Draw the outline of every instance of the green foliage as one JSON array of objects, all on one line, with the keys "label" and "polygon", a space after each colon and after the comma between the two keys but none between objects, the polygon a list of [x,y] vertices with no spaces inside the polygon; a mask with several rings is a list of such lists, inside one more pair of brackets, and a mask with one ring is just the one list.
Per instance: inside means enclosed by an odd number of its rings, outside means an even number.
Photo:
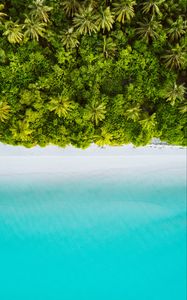
[{"label": "green foliage", "polygon": [[29,9],[31,9],[31,11],[30,13],[32,17],[46,23],[49,22],[49,17],[48,13],[52,10],[52,7],[50,7],[44,4],[44,0],[36,0],[34,1],[29,5]]},{"label": "green foliage", "polygon": [[97,32],[98,28],[96,24],[96,17],[94,14],[93,8],[90,6],[86,7],[80,8],[78,13],[75,13],[75,17],[73,19],[74,27],[77,28],[78,32],[78,33],[86,35],[87,34],[91,35],[91,33],[93,33]]},{"label": "green foliage", "polygon": [[98,132],[98,136],[97,134],[95,138],[95,143],[99,146],[101,147],[105,145],[112,145],[113,136],[110,132],[109,133],[107,129],[108,128],[102,127],[99,133]]},{"label": "green foliage", "polygon": [[68,96],[63,94],[57,97],[51,97],[51,99],[49,103],[48,108],[50,111],[54,111],[58,116],[59,117],[64,117],[64,118],[68,116],[68,112],[69,114],[73,108],[73,103],[70,101]]},{"label": "green foliage", "polygon": [[99,45],[98,50],[99,48],[100,52],[102,52],[105,58],[113,57],[115,55],[117,48],[115,43],[114,43],[112,38],[110,37],[108,38],[104,35],[103,34],[103,39],[101,43],[99,40]]},{"label": "green foliage", "polygon": [[105,9],[101,8],[98,14],[97,15],[96,19],[96,23],[98,30],[102,29],[104,33],[106,31],[104,30],[110,31],[112,29],[114,21],[114,14],[111,12],[110,7],[108,7]]},{"label": "green foliage", "polygon": [[166,54],[162,56],[165,62],[166,67],[171,68],[171,69],[174,68],[180,69],[184,68],[187,64],[187,55],[184,49],[178,43],[175,47],[171,49],[166,51],[167,54]]},{"label": "green foliage", "polygon": [[94,99],[93,101],[86,106],[85,113],[85,118],[92,121],[97,126],[100,121],[104,120],[106,112],[106,106],[105,104]]},{"label": "green foliage", "polygon": [[67,30],[68,31],[63,31],[62,39],[61,42],[62,40],[62,45],[66,47],[67,51],[68,49],[72,49],[79,46],[78,36],[76,32],[75,33],[73,27],[72,27]]},{"label": "green foliage", "polygon": [[25,29],[25,30],[24,34],[25,38],[32,39],[38,41],[39,41],[39,37],[44,37],[46,29],[45,30],[46,25],[47,24],[43,22],[38,19],[34,19],[33,17],[30,18],[27,16],[24,22],[23,29]]},{"label": "green foliage", "polygon": [[7,121],[9,117],[10,111],[11,110],[9,104],[8,105],[7,101],[5,101],[1,100],[0,103],[0,122],[5,122]]},{"label": "green foliage", "polygon": [[140,118],[141,109],[140,109],[139,105],[134,106],[136,107],[132,107],[126,110],[124,114],[125,117],[128,117],[126,118],[134,121],[138,121]]},{"label": "green foliage", "polygon": [[154,137],[158,137],[169,143],[181,145],[187,145],[186,123],[187,117],[186,69],[187,65],[186,45],[186,26],[185,15],[186,1],[158,0],[141,1],[127,0],[114,1],[106,0],[37,0],[27,1],[9,0],[0,5],[0,142],[29,147],[39,145],[43,147],[49,144],[54,144],[64,147],[70,144],[84,149],[94,142],[99,146],[110,145],[122,145],[128,143],[132,143],[136,146],[146,145]]},{"label": "green foliage", "polygon": [[123,1],[115,2],[113,3],[113,7],[114,7],[113,11],[115,12],[116,16],[116,20],[121,23],[124,24],[126,20],[129,21],[135,16],[134,7],[136,5],[136,1],[129,0],[127,1],[121,0]]},{"label": "green foliage", "polygon": [[9,42],[14,44],[15,43],[21,43],[23,39],[22,27],[19,23],[18,25],[18,21],[14,23],[13,21],[7,21],[5,24],[5,32],[4,30],[3,35],[7,36],[7,38]]},{"label": "green foliage", "polygon": [[7,14],[1,11],[4,9],[4,5],[2,4],[0,4],[0,24],[2,24],[7,16]]},{"label": "green foliage", "polygon": [[179,16],[177,20],[174,22],[171,20],[170,19],[171,26],[168,30],[167,33],[169,37],[169,38],[171,41],[175,41],[176,39],[176,41],[180,40],[181,37],[185,34],[187,27],[186,21],[183,20],[182,16]]},{"label": "green foliage", "polygon": [[159,15],[161,14],[160,7],[163,2],[165,1],[163,0],[150,0],[148,1],[147,1],[143,3],[142,4],[142,12],[145,14],[149,14],[149,13],[153,15]]},{"label": "green foliage", "polygon": [[80,1],[74,0],[64,0],[63,2],[62,0],[62,5],[64,9],[66,14],[70,17],[70,16],[74,16],[74,14],[78,12],[80,7]]},{"label": "green foliage", "polygon": [[183,84],[179,85],[175,84],[177,83],[175,82],[169,86],[168,89],[165,89],[165,96],[167,101],[171,103],[171,104],[173,107],[178,99],[180,102],[184,100],[185,92],[186,90]]},{"label": "green foliage", "polygon": [[154,40],[158,38],[159,36],[159,32],[158,32],[161,28],[161,24],[160,22],[153,19],[152,19],[149,21],[148,19],[144,19],[144,22],[138,22],[139,26],[141,26],[136,29],[138,35],[147,42],[148,44],[151,39]]},{"label": "green foliage", "polygon": [[179,111],[183,114],[187,113],[187,101],[183,102],[182,103],[179,107]]}]

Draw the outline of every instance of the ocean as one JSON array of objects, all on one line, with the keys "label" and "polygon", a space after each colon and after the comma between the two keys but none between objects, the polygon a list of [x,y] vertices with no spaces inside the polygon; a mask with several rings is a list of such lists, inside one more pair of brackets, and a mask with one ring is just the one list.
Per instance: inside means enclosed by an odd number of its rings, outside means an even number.
[{"label": "ocean", "polygon": [[172,164],[170,168],[158,167],[156,171],[148,168],[144,171],[139,168],[131,170],[117,169],[94,171],[87,173],[74,173],[66,175],[60,174],[7,174],[0,177],[0,300],[7,300],[175,300],[186,300],[186,182],[184,165],[172,168]]}]

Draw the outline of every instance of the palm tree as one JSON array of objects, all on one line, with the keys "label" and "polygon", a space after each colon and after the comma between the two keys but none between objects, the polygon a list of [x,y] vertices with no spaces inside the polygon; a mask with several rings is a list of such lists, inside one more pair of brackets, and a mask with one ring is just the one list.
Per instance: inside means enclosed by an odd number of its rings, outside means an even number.
[{"label": "palm tree", "polygon": [[84,3],[85,8],[86,7],[90,5],[93,9],[97,9],[98,7],[103,5],[104,4],[100,2],[102,1],[94,0],[85,0]]},{"label": "palm tree", "polygon": [[125,20],[126,20],[130,21],[134,16],[135,15],[134,10],[134,6],[136,5],[136,1],[130,0],[124,1],[126,0],[121,0],[123,1],[113,3],[114,8],[113,11],[114,11],[117,18],[115,19],[123,24],[124,24]]},{"label": "palm tree", "polygon": [[[177,16],[181,14],[182,5],[184,8],[184,13],[186,9],[186,0],[182,1],[181,0],[177,1],[169,0],[166,1],[163,1],[163,7],[165,14],[164,12],[163,18],[165,17],[167,21],[167,17],[170,16],[170,18],[175,19],[176,17]],[[179,1],[180,3],[180,5],[179,6]]]},{"label": "palm tree", "polygon": [[[102,6],[109,6],[112,2],[114,0],[101,0],[99,1],[98,1],[101,7]],[[90,1],[94,1],[92,0],[87,0]]]},{"label": "palm tree", "polygon": [[7,61],[7,57],[5,52],[1,47],[0,50],[0,63],[6,63]]},{"label": "palm tree", "polygon": [[17,141],[20,142],[24,141],[28,141],[29,138],[33,131],[29,126],[30,126],[29,123],[28,123],[24,120],[19,120],[18,122],[14,124],[10,130],[12,133],[13,138]]},{"label": "palm tree", "polygon": [[142,126],[143,130],[147,131],[151,131],[155,128],[156,124],[155,117],[156,117],[155,113],[150,116],[140,121],[140,123]]},{"label": "palm tree", "polygon": [[23,39],[22,26],[20,24],[19,25],[17,20],[15,23],[12,21],[7,21],[5,24],[5,32],[4,30],[3,35],[7,36],[7,38],[9,42],[14,44],[17,43],[21,43]]},{"label": "palm tree", "polygon": [[103,103],[99,103],[99,101],[95,100],[86,106],[85,111],[86,115],[90,121],[91,120],[95,125],[98,125],[99,122],[105,119],[106,109],[106,105]]},{"label": "palm tree", "polygon": [[96,142],[95,142],[98,146],[102,147],[106,145],[111,145],[112,143],[113,135],[111,133],[110,134],[106,128],[101,128],[101,132],[99,136],[98,134],[96,137]]},{"label": "palm tree", "polygon": [[39,37],[44,37],[44,35],[46,31],[46,23],[42,22],[39,20],[32,18],[32,17],[30,18],[27,16],[24,22],[24,24],[22,28],[25,29],[25,30],[24,34],[25,38],[31,39],[30,38],[34,40],[39,41]]},{"label": "palm tree", "polygon": [[63,2],[62,0],[62,5],[64,9],[66,14],[70,17],[71,15],[71,17],[75,15],[76,12],[77,14],[80,8],[80,1],[76,0],[64,0]]},{"label": "palm tree", "polygon": [[186,20],[185,22],[181,16],[179,16],[179,18],[174,22],[171,20],[170,19],[171,23],[171,27],[167,32],[169,37],[171,41],[178,40],[182,37],[181,36],[185,34],[186,32],[187,25],[186,24]]},{"label": "palm tree", "polygon": [[184,100],[184,96],[186,91],[186,89],[183,84],[179,85],[175,84],[177,83],[175,81],[174,83],[170,85],[166,92],[165,98],[166,98],[168,102],[170,102],[172,106],[175,105],[176,100],[184,101],[182,100]]},{"label": "palm tree", "polygon": [[0,121],[3,122],[4,122],[9,118],[11,109],[9,103],[8,105],[7,101],[0,101]]},{"label": "palm tree", "polygon": [[127,119],[130,119],[134,121],[134,122],[139,120],[140,116],[141,110],[139,105],[136,106],[128,109],[127,109],[125,113],[124,114],[125,117],[127,117]]},{"label": "palm tree", "polygon": [[67,30],[68,31],[63,31],[62,40],[61,39],[63,46],[64,46],[68,49],[72,49],[76,47],[78,47],[79,43],[78,38],[76,37],[78,37],[76,32],[74,32],[74,28],[72,27]]},{"label": "palm tree", "polygon": [[5,17],[7,17],[7,14],[6,14],[2,12],[1,12],[4,8],[4,5],[2,4],[0,4],[0,23],[1,25],[2,23],[3,22]]},{"label": "palm tree", "polygon": [[37,122],[38,122],[42,119],[43,115],[43,111],[42,110],[38,111],[34,110],[30,108],[28,108],[25,113],[25,122],[35,124],[36,126],[38,125]]},{"label": "palm tree", "polygon": [[59,117],[67,117],[67,116],[74,107],[72,101],[70,101],[68,96],[61,94],[63,95],[59,95],[61,96],[51,98],[51,102],[50,100],[48,107],[50,111],[54,111],[58,116]]},{"label": "palm tree", "polygon": [[187,101],[184,102],[180,104],[182,105],[179,106],[179,110],[182,114],[187,113]]},{"label": "palm tree", "polygon": [[155,14],[159,15],[161,14],[159,6],[165,1],[163,0],[149,0],[141,4],[142,6],[142,12],[146,14],[150,14],[150,13],[154,15],[157,15]]},{"label": "palm tree", "polygon": [[145,23],[141,22],[139,22],[137,23],[141,26],[135,30],[137,31],[137,32],[139,36],[143,39],[148,43],[150,39],[157,39],[159,36],[160,35],[156,32],[162,27],[160,23],[160,22],[153,19],[150,20],[150,21],[144,18]]},{"label": "palm tree", "polygon": [[176,68],[181,69],[186,63],[186,53],[187,52],[183,51],[183,47],[181,47],[178,43],[175,48],[173,48],[170,50],[166,51],[167,54],[163,55],[162,58],[164,59],[166,67],[171,68],[169,69]]},{"label": "palm tree", "polygon": [[103,52],[104,57],[107,58],[114,56],[115,53],[117,49],[116,44],[114,43],[112,38],[111,37],[107,38],[104,34],[103,36],[103,38],[102,42],[99,43],[99,45],[98,49]]},{"label": "palm tree", "polygon": [[114,14],[110,11],[110,7],[107,7],[107,8],[103,10],[102,6],[100,10],[100,11],[97,15],[96,20],[96,24],[98,28],[98,30],[102,29],[104,33],[105,30],[110,31],[112,28],[114,21]]},{"label": "palm tree", "polygon": [[44,4],[45,2],[45,0],[34,0],[31,5],[29,5],[30,10],[31,8],[31,16],[34,18],[47,23],[48,21],[49,23],[49,19],[48,12],[50,12],[53,8],[48,6]]},{"label": "palm tree", "polygon": [[98,30],[98,28],[95,22],[96,21],[96,17],[94,14],[93,8],[90,6],[86,8],[83,8],[85,7],[79,9],[79,13],[75,13],[75,17],[73,19],[74,27],[77,28],[78,33],[82,34],[84,35],[88,33],[90,36],[92,32],[96,33]]}]

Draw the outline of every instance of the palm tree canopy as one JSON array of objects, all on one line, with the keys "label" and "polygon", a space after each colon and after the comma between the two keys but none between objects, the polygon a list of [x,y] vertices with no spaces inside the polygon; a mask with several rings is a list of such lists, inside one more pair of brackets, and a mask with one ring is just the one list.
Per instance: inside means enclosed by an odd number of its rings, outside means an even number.
[{"label": "palm tree canopy", "polygon": [[130,108],[125,111],[124,116],[128,118],[126,119],[130,119],[134,121],[138,121],[140,117],[141,110],[139,105],[136,106],[131,108]]},{"label": "palm tree canopy", "polygon": [[64,7],[65,12],[67,15],[68,16],[74,16],[76,12],[77,14],[80,8],[80,1],[76,0],[63,0],[62,3],[63,9]]},{"label": "palm tree canopy", "polygon": [[162,13],[160,13],[160,9],[159,6],[165,1],[163,0],[149,0],[141,4],[142,6],[142,12],[146,14],[152,13],[153,15],[157,15],[155,14],[159,15]]},{"label": "palm tree canopy", "polygon": [[185,22],[181,16],[179,16],[179,18],[174,22],[172,22],[171,27],[167,32],[169,37],[171,41],[178,40],[182,37],[181,36],[185,34],[186,33],[187,25],[186,20]]},{"label": "palm tree canopy", "polygon": [[69,97],[65,95],[63,95],[56,97],[52,97],[50,102],[49,103],[48,107],[50,111],[54,111],[58,116],[59,117],[67,117],[70,112],[74,107],[73,103],[69,99]]},{"label": "palm tree canopy", "polygon": [[181,104],[179,107],[179,111],[183,114],[187,113],[187,101],[186,101],[182,103]]},{"label": "palm tree canopy", "polygon": [[39,37],[44,37],[46,30],[46,23],[40,21],[32,18],[32,17],[30,18],[27,16],[24,22],[23,29],[25,29],[24,35],[26,38],[30,38],[37,41],[39,40]]},{"label": "palm tree canopy", "polygon": [[99,30],[102,29],[104,33],[105,30],[110,31],[112,29],[114,21],[114,15],[112,11],[111,13],[110,7],[107,7],[107,8],[103,10],[103,8],[101,8],[99,13],[97,14],[96,21],[96,25],[97,25]]},{"label": "palm tree canopy", "polygon": [[38,19],[47,23],[49,20],[48,12],[50,12],[53,8],[49,6],[45,5],[45,0],[34,0],[29,6],[29,7],[31,10],[31,16],[35,18],[36,19]]},{"label": "palm tree canopy", "polygon": [[160,22],[153,19],[150,20],[144,19],[145,22],[139,22],[137,23],[141,26],[136,29],[138,35],[144,40],[148,43],[150,39],[154,39],[158,38],[159,35],[157,31],[162,27],[161,23]]},{"label": "palm tree canopy", "polygon": [[85,111],[89,119],[96,125],[98,125],[99,122],[105,119],[106,110],[106,106],[105,103],[98,103],[100,102],[95,100],[86,106]]},{"label": "palm tree canopy", "polygon": [[150,131],[154,129],[156,125],[156,119],[155,121],[156,116],[155,113],[150,116],[140,121],[140,123],[142,126],[143,130]]},{"label": "palm tree canopy", "polygon": [[29,137],[33,132],[33,130],[29,127],[29,123],[28,123],[24,120],[19,120],[16,124],[15,123],[11,129],[10,129],[12,133],[14,139],[21,142],[22,141],[28,141]]},{"label": "palm tree canopy", "polygon": [[74,28],[72,27],[67,30],[63,31],[62,36],[62,41],[61,39],[63,46],[64,46],[68,49],[72,49],[78,46],[79,45],[78,36],[76,32],[74,32]]},{"label": "palm tree canopy", "polygon": [[2,12],[1,12],[4,8],[4,5],[2,4],[0,4],[0,23],[1,25],[2,23],[3,22],[5,17],[7,17],[7,14]]},{"label": "palm tree canopy", "polygon": [[101,127],[101,132],[99,136],[96,136],[96,144],[101,147],[105,146],[106,145],[111,145],[112,143],[113,137],[112,133],[110,133],[107,129],[103,127],[102,129]]},{"label": "palm tree canopy", "polygon": [[11,109],[9,103],[8,105],[7,101],[5,101],[1,100],[0,103],[0,120],[1,122],[5,122],[9,117]]},{"label": "palm tree canopy", "polygon": [[186,90],[185,86],[183,84],[179,85],[175,84],[177,83],[175,81],[168,89],[166,94],[165,97],[166,98],[168,102],[170,102],[172,106],[175,104],[176,100],[180,100],[180,101],[184,100],[184,97]]},{"label": "palm tree canopy", "polygon": [[176,47],[166,51],[167,54],[163,55],[162,58],[164,59],[166,67],[171,68],[169,69],[176,68],[181,69],[187,62],[187,55],[185,51],[183,49],[178,43],[176,46]]},{"label": "palm tree canopy", "polygon": [[110,37],[107,38],[104,34],[102,42],[99,43],[99,45],[98,49],[103,52],[103,53],[105,57],[106,58],[113,57],[117,49],[117,47],[112,38]]},{"label": "palm tree canopy", "polygon": [[124,1],[114,2],[113,5],[113,10],[116,16],[116,20],[124,24],[125,20],[131,21],[130,20],[135,16],[134,9],[135,4],[136,6],[136,1],[130,0],[126,0],[128,1],[122,0]]},{"label": "palm tree canopy", "polygon": [[90,6],[86,8],[80,8],[78,13],[75,13],[75,17],[73,19],[74,27],[78,29],[77,30],[79,33],[84,35],[88,33],[90,36],[92,32],[95,33],[98,31],[98,28],[95,21],[96,21],[96,17],[94,14],[93,8]]},{"label": "palm tree canopy", "polygon": [[21,43],[23,39],[22,27],[19,23],[18,25],[18,21],[16,22],[11,21],[7,21],[5,24],[5,32],[4,30],[3,35],[7,36],[8,41],[13,44],[17,43]]}]

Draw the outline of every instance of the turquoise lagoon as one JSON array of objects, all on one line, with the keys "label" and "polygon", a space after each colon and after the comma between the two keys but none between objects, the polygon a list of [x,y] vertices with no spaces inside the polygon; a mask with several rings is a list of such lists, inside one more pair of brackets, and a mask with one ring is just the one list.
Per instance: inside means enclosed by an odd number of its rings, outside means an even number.
[{"label": "turquoise lagoon", "polygon": [[186,234],[185,230],[186,206],[185,173],[184,166],[180,165],[178,167],[166,169],[158,166],[156,172],[147,168],[145,172],[140,169],[129,171],[114,169],[109,171],[103,170],[86,173],[69,175],[57,174],[7,175],[0,178],[0,300],[7,300],[175,300],[186,300]]}]

